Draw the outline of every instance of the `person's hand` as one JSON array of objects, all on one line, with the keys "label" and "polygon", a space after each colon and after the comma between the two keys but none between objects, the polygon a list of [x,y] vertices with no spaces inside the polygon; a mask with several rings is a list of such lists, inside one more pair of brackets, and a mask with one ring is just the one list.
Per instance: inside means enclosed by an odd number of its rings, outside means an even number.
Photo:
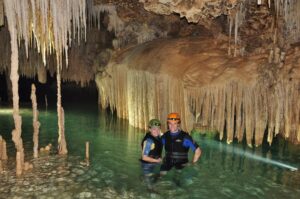
[{"label": "person's hand", "polygon": [[160,163],[162,160],[163,159],[160,158],[156,159],[156,163]]}]

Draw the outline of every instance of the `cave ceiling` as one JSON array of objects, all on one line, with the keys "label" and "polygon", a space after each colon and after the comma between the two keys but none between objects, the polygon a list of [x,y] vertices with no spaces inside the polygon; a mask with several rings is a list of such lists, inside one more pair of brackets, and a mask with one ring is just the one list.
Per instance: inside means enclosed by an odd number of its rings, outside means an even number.
[{"label": "cave ceiling", "polygon": [[[228,49],[227,55],[235,57],[239,56],[244,57],[262,54],[268,54],[280,47],[280,51],[288,51],[290,48],[298,45],[299,37],[299,32],[297,8],[300,7],[299,1],[291,0],[279,0],[281,1],[267,0],[263,1],[251,0],[247,1],[243,0],[87,0],[87,19],[88,25],[87,34],[88,36],[86,41],[82,41],[80,45],[73,45],[69,52],[71,58],[79,61],[73,60],[76,66],[86,76],[74,75],[76,70],[72,65],[63,74],[64,79],[78,82],[84,84],[92,80],[95,73],[102,71],[107,62],[108,52],[114,52],[147,42],[159,39],[164,39],[190,37],[213,38]],[[9,52],[10,50],[10,45],[5,34],[9,34],[5,25],[3,0],[0,0],[0,31],[2,47],[2,52]],[[27,67],[38,65],[42,65],[40,58],[36,58],[38,64],[34,63],[36,61],[28,61],[26,71],[21,68],[21,74],[32,77],[36,73],[37,69],[30,71]],[[7,70],[10,64],[7,53],[2,53],[0,72]],[[48,64],[48,68],[51,74],[55,73],[56,67]],[[21,42],[20,49],[24,48]],[[50,55],[47,59],[53,59]],[[26,53],[20,52],[21,56]],[[26,58],[20,58],[25,60],[26,63]],[[48,63],[55,63],[54,61]]]}]

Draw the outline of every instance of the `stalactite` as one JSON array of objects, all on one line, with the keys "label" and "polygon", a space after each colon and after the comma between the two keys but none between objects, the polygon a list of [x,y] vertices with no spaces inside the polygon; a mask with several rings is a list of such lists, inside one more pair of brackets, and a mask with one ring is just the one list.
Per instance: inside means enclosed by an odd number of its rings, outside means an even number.
[{"label": "stalactite", "polygon": [[[281,16],[282,17],[284,21],[284,25],[281,30],[282,31],[284,32],[284,43],[292,43],[297,42],[300,38],[300,15],[299,11],[300,7],[300,1],[296,0],[276,0],[278,1],[274,1],[274,5],[276,13],[276,17],[278,20]],[[276,28],[280,28],[278,23]]]},{"label": "stalactite", "polygon": [[[97,27],[100,31],[101,27],[101,17],[106,16],[108,19],[107,30],[114,33],[116,37],[112,42],[113,44],[114,49],[118,49],[122,46],[125,41],[124,34],[125,24],[122,20],[118,15],[116,8],[116,6],[112,4],[100,4],[94,5],[93,0],[87,0],[88,23],[90,27]],[[143,37],[142,31],[144,30],[141,30],[139,35],[138,36],[138,40],[142,41],[141,42],[154,37],[152,34],[151,30],[150,30],[143,35],[148,35]]]},{"label": "stalactite", "polygon": [[[259,84],[246,86],[235,81],[219,87],[209,87],[192,91],[186,90],[189,96],[188,103],[183,103],[176,100],[173,102],[169,100],[177,93],[177,99],[184,97],[179,94],[181,89],[177,90],[170,85],[164,88],[155,81],[148,82],[147,79],[153,78],[150,73],[133,71],[129,70],[127,80],[130,83],[123,89],[129,89],[128,97],[116,103],[126,108],[126,101],[128,102],[126,109],[129,111],[129,120],[132,125],[143,128],[145,119],[150,115],[163,118],[167,111],[177,109],[174,107],[191,107],[191,111],[198,115],[196,122],[200,122],[202,126],[208,125],[210,129],[216,129],[220,134],[221,140],[225,131],[227,135],[227,142],[231,142],[234,137],[241,141],[245,133],[247,142],[250,147],[253,143],[257,146],[261,145],[264,133],[266,130],[268,134],[267,140],[271,145],[274,135],[281,133],[287,138],[293,138],[294,141],[299,142],[299,132],[298,128],[299,116],[298,93],[295,85],[288,82],[281,82],[277,87],[274,94],[270,91]],[[110,104],[109,100],[113,94],[106,94],[105,98],[107,99],[106,104]],[[155,107],[158,102],[158,107],[167,106],[154,112]],[[168,85],[168,77],[165,76],[163,85]],[[165,96],[160,96],[157,90],[162,90]],[[145,109],[141,112],[141,107],[150,107]],[[157,89],[150,89],[155,86]],[[119,105],[114,108],[119,109]],[[145,95],[150,96],[154,97],[145,97]],[[106,89],[113,90],[108,87]]]},{"label": "stalactite", "polygon": [[244,0],[242,0],[234,9],[229,11],[229,42],[228,51],[228,55],[231,55],[231,42],[232,32],[233,22],[234,24],[234,50],[233,55],[235,58],[238,54],[242,54],[242,52],[239,52],[237,51],[242,49],[238,49],[239,41],[239,37],[238,33],[239,27],[243,24],[245,20],[246,8],[245,3],[247,2]]},{"label": "stalactite", "polygon": [[0,173],[2,173],[4,169],[2,165],[2,160],[0,160]]},{"label": "stalactite", "polygon": [[229,19],[228,17],[229,21],[229,38],[228,51],[228,55],[231,56],[231,52],[232,54],[231,49],[231,42],[232,32],[233,20],[231,15],[229,13]]},{"label": "stalactite", "polygon": [[[262,144],[265,133],[267,133],[267,141],[271,144],[275,136],[279,135],[296,143],[300,143],[299,126],[300,105],[299,98],[299,82],[298,78],[287,79],[285,75],[274,76],[268,69],[269,65],[267,57],[254,57],[250,60],[239,58],[228,58],[223,54],[218,57],[216,48],[211,51],[205,41],[197,41],[194,47],[192,41],[189,46],[198,50],[202,44],[205,51],[197,52],[191,55],[183,52],[181,44],[185,46],[184,41],[164,41],[159,47],[157,42],[143,44],[135,48],[121,52],[120,59],[111,62],[106,70],[107,75],[96,78],[99,91],[99,102],[104,108],[109,106],[116,111],[119,117],[128,119],[131,125],[141,128],[146,128],[146,121],[150,118],[155,117],[164,120],[168,112],[177,111],[182,115],[182,128],[189,130],[195,125],[205,129],[218,132],[220,140],[226,138],[229,144],[235,139],[239,141],[245,140],[249,146],[258,146]],[[153,62],[153,55],[158,56],[158,62]],[[295,71],[298,65],[293,65]],[[174,59],[169,59],[170,55]]]},{"label": "stalactite", "polygon": [[42,66],[40,66],[39,68],[38,66],[37,73],[38,77],[38,81],[43,84],[45,84],[47,81],[47,72],[46,67]]},{"label": "stalactite", "polygon": [[[11,16],[16,23],[18,42],[19,41],[24,40],[26,54],[28,57],[28,48],[36,42],[36,47],[40,53],[41,52],[44,64],[46,65],[46,56],[50,54],[55,50],[60,59],[65,55],[66,63],[68,59],[67,50],[72,41],[71,35],[73,30],[74,39],[76,35],[79,42],[82,34],[86,38],[86,0],[78,0],[72,1],[68,0],[64,1],[54,0],[47,0],[43,1],[37,0],[26,0],[19,2],[15,0],[10,1],[5,1],[5,7],[7,7],[11,4],[11,12],[16,13]],[[32,35],[35,39],[35,42],[32,41]],[[10,14],[6,12],[6,17]]]},{"label": "stalactite", "polygon": [[0,0],[0,28],[3,24],[4,26],[4,11],[3,4],[4,6],[3,1],[3,0]]},{"label": "stalactite", "polygon": [[34,145],[33,150],[34,158],[37,158],[38,156],[38,139],[40,123],[38,120],[37,99],[36,101],[36,89],[34,84],[32,84],[31,89],[31,98],[32,102],[33,118],[33,130],[34,128],[33,137],[33,141]]},{"label": "stalactite", "polygon": [[93,0],[87,0],[88,16],[89,25],[92,26],[94,25],[98,27],[98,29],[100,29],[101,19],[101,13],[107,13],[108,15],[109,21],[107,29],[110,31],[114,31],[115,35],[117,35],[123,30],[124,26],[124,22],[119,18],[117,13],[116,8],[114,5],[106,4],[95,5],[93,4]]},{"label": "stalactite", "polygon": [[[86,15],[85,11],[86,7],[86,0],[78,0],[72,1],[68,0],[64,1],[56,0],[47,0],[43,1],[37,0],[25,0],[20,2],[17,0],[4,0],[5,13],[7,17],[9,31],[11,38],[11,74],[10,76],[12,84],[13,96],[13,115],[15,124],[15,128],[12,133],[17,152],[16,159],[17,175],[22,174],[22,170],[24,167],[24,151],[21,136],[21,117],[19,113],[18,78],[19,80],[18,69],[19,62],[18,47],[18,41],[20,45],[21,40],[24,40],[26,55],[28,58],[28,50],[30,42],[37,45],[35,46],[42,55],[44,64],[46,65],[46,55],[51,53],[55,50],[56,55],[58,84],[58,97],[57,108],[58,112],[59,138],[60,154],[65,154],[67,153],[63,129],[63,110],[61,106],[60,77],[63,55],[65,56],[66,67],[68,64],[68,49],[71,43],[72,27],[73,26],[73,34],[80,38],[83,26],[85,38],[86,36]],[[31,36],[34,36],[36,42],[32,42]],[[74,32],[77,30],[76,35]]]}]

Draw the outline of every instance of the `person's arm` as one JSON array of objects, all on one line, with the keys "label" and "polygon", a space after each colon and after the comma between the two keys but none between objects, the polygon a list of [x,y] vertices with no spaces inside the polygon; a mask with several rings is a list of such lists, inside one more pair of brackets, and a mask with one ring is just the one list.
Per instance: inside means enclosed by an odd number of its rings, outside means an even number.
[{"label": "person's arm", "polygon": [[161,158],[157,159],[155,159],[146,155],[143,155],[142,158],[142,160],[153,163],[160,163],[161,162]]},{"label": "person's arm", "polygon": [[161,162],[161,158],[157,159],[153,158],[149,156],[149,152],[151,151],[151,148],[154,144],[152,140],[151,139],[147,139],[144,143],[143,147],[142,156],[142,160],[153,163],[157,163]]},{"label": "person's arm", "polygon": [[191,163],[196,163],[199,159],[201,155],[201,150],[199,146],[195,151],[194,153],[193,162]]},{"label": "person's arm", "polygon": [[185,147],[190,148],[194,153],[194,154],[193,158],[192,163],[196,163],[199,159],[201,155],[201,150],[199,146],[192,138],[193,137],[188,136],[184,139],[184,143],[183,143]]}]

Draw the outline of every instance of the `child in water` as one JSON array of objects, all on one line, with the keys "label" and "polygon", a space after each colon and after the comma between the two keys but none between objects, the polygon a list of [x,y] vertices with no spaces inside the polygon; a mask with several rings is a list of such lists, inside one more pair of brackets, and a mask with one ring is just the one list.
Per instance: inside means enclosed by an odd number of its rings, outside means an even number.
[{"label": "child in water", "polygon": [[160,126],[161,126],[161,122],[157,119],[153,119],[149,121],[149,131],[144,137],[141,144],[142,148],[142,153],[141,164],[143,172],[144,178],[148,188],[152,190],[152,185],[155,177],[154,172],[155,168],[159,167],[159,164],[161,161],[162,148],[163,148],[160,136],[161,131]]}]

